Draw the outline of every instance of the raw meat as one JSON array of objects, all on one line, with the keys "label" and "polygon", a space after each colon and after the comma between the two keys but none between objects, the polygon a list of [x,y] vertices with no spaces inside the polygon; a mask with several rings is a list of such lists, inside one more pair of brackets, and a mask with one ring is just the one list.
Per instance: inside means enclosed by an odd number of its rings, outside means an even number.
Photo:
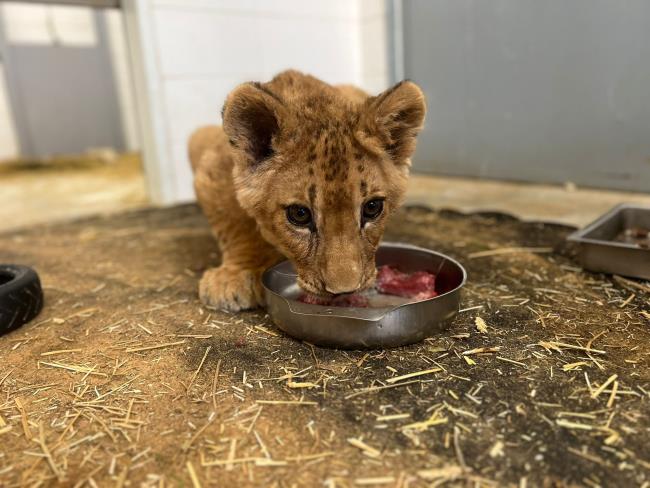
[{"label": "raw meat", "polygon": [[347,307],[357,307],[364,308],[368,307],[368,298],[364,295],[354,293],[356,294],[339,295],[332,298],[324,298],[308,294],[303,294],[299,299],[299,301],[309,304],[314,304],[324,306]]},{"label": "raw meat", "polygon": [[[435,275],[425,271],[419,271],[412,273],[404,273],[393,267],[385,265],[378,268],[376,283],[376,290],[379,294],[397,296],[419,301],[428,299],[437,296],[435,289]],[[301,295],[298,300],[304,303],[324,306],[345,307],[357,307],[364,308],[369,306],[369,300],[366,295],[358,293],[335,296],[331,298],[324,298],[308,294]]]},{"label": "raw meat", "polygon": [[644,249],[650,249],[650,229],[647,229],[638,227],[634,228],[635,227],[622,230],[614,240],[618,242],[622,242],[627,244],[631,244]]},{"label": "raw meat", "polygon": [[378,268],[376,287],[379,292],[384,294],[395,295],[413,299],[417,301],[423,300],[437,296],[435,289],[435,275],[425,271],[418,271],[410,274],[402,272],[390,266],[385,265]]}]

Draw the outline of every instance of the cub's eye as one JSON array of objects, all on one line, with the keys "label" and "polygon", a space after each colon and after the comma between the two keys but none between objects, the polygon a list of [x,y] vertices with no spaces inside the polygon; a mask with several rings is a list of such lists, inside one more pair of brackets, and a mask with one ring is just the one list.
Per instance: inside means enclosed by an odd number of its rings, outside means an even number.
[{"label": "cub's eye", "polygon": [[296,226],[303,227],[309,226],[312,222],[312,215],[310,210],[306,207],[298,205],[291,205],[286,208],[286,214],[288,221],[292,224]]},{"label": "cub's eye", "polygon": [[376,219],[382,212],[384,203],[383,199],[378,198],[371,200],[367,201],[363,206],[362,211],[362,216],[364,221],[372,220]]}]

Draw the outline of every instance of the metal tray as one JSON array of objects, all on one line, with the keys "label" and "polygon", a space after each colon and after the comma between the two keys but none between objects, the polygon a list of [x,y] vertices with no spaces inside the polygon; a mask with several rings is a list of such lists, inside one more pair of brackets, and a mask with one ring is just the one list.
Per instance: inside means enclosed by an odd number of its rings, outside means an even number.
[{"label": "metal tray", "polygon": [[426,270],[436,274],[436,289],[439,295],[431,299],[381,308],[351,308],[329,307],[303,303],[297,300],[300,293],[296,280],[296,274],[288,260],[267,270],[262,277],[268,313],[275,324],[289,335],[316,345],[349,349],[399,346],[418,342],[448,327],[459,310],[461,289],[466,281],[466,272],[459,263],[445,255],[411,245],[383,243],[376,254],[376,265],[390,264],[398,266],[403,272]]},{"label": "metal tray", "polygon": [[579,245],[579,259],[583,268],[597,272],[602,272],[644,279],[650,279],[650,250],[631,243],[619,242],[615,240],[618,235],[627,229],[637,228],[650,229],[650,207],[627,204],[623,204],[616,207],[586,227],[571,234],[567,239]]}]

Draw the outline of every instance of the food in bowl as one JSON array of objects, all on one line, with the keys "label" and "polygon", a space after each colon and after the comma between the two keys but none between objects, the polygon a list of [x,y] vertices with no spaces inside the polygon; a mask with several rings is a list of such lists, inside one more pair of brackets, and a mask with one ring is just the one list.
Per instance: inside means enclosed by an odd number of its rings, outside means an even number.
[{"label": "food in bowl", "polygon": [[378,268],[377,280],[375,286],[380,293],[399,296],[412,299],[415,301],[420,301],[435,297],[437,293],[435,289],[435,274],[425,271],[418,271],[411,273],[405,273],[400,271],[394,267],[385,265]]},{"label": "food in bowl", "polygon": [[[425,271],[418,271],[411,273],[402,272],[396,266],[384,265],[378,268],[376,281],[374,289],[358,293],[340,295],[329,298],[325,298],[303,293],[298,300],[304,303],[333,307],[356,307],[360,308],[375,307],[380,307],[420,301],[432,298],[438,295],[435,289],[435,274]],[[395,296],[406,300],[396,300]]]}]

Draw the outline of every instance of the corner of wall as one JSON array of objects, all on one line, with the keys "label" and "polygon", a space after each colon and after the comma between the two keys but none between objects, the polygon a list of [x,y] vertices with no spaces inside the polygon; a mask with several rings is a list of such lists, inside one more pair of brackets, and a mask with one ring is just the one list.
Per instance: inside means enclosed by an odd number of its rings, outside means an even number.
[{"label": "corner of wall", "polygon": [[155,45],[152,16],[149,3],[137,0],[123,0],[123,8],[128,48],[131,61],[138,121],[147,189],[152,202],[161,205],[174,203],[176,199],[174,169],[171,163],[168,149],[169,143],[165,125],[160,78]]}]

